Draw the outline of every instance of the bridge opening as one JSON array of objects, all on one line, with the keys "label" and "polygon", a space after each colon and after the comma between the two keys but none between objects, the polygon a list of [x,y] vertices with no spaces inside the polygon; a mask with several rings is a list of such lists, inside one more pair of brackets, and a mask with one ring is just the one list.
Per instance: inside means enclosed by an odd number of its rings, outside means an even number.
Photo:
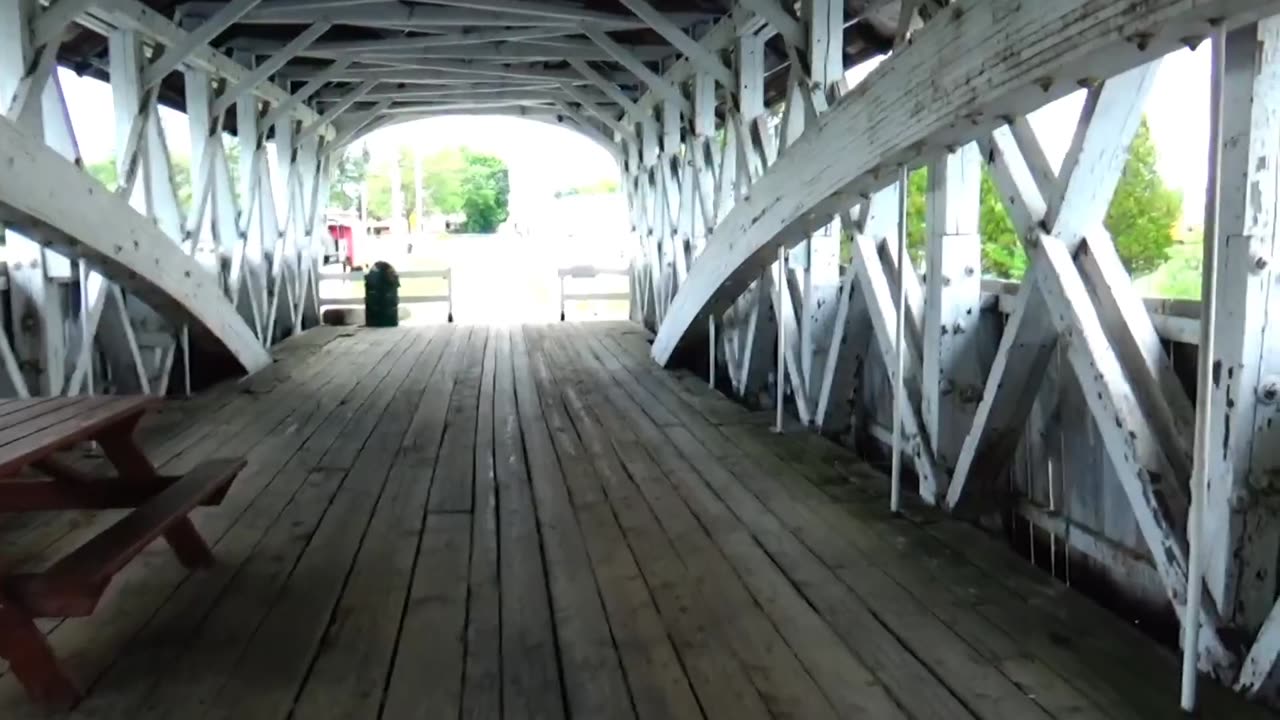
[{"label": "bridge opening", "polygon": [[[402,295],[441,299],[406,310],[414,320],[441,321],[448,315],[467,322],[555,321],[563,314],[574,319],[625,319],[629,317],[630,227],[616,159],[596,143],[566,129],[524,119],[498,116],[464,115],[401,122],[373,132],[353,143],[340,160],[328,207],[334,223],[355,232],[326,258],[326,275],[383,260],[395,266],[404,280]],[[360,289],[335,278],[321,283],[322,306],[344,293],[358,298]],[[413,273],[446,271],[449,277],[416,278]]]}]

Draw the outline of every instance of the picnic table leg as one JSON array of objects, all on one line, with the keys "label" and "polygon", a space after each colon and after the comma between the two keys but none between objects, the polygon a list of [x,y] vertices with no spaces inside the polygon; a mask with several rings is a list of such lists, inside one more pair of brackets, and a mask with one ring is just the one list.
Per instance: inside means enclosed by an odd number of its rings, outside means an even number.
[{"label": "picnic table leg", "polygon": [[[140,417],[123,423],[100,435],[96,439],[110,463],[115,467],[121,478],[133,478],[146,479],[158,477],[159,473],[135,441],[132,433]],[[208,567],[213,564],[214,558],[210,549],[188,516],[171,525],[164,533],[164,537],[182,564],[189,569]]]},{"label": "picnic table leg", "polygon": [[20,609],[8,604],[0,596],[0,656],[8,660],[12,672],[31,698],[35,701],[49,707],[69,709],[79,700],[80,694],[74,684],[61,668],[45,636],[28,616]]}]

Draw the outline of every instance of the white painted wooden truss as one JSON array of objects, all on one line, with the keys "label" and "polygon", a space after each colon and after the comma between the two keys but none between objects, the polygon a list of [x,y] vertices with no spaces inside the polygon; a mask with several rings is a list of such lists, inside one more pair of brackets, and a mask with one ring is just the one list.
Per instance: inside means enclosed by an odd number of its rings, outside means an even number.
[{"label": "white painted wooden truss", "polygon": [[[884,394],[860,382],[864,368],[901,372],[901,447],[926,502],[975,516],[1004,501],[996,487],[1026,429],[1033,398],[1051,355],[1059,351],[1079,385],[1174,613],[1187,615],[1187,495],[1194,410],[1102,224],[1160,56],[1206,37],[1220,23],[1230,30],[1219,299],[1225,309],[1215,334],[1222,368],[1211,411],[1222,417],[1208,498],[1207,571],[1199,617],[1202,669],[1254,693],[1275,693],[1280,634],[1275,568],[1280,549],[1271,423],[1280,399],[1273,268],[1280,74],[1276,53],[1278,0],[1165,0],[1107,4],[1090,0],[944,1],[741,0],[723,17],[660,11],[651,0],[620,0],[615,13],[554,0],[380,0],[188,2],[180,6],[181,27],[132,0],[0,0],[0,160],[24,171],[0,176],[0,222],[5,222],[12,336],[0,336],[0,394],[164,390],[184,340],[231,353],[250,371],[266,362],[270,343],[316,322],[321,212],[334,155],[365,134],[410,119],[475,113],[512,115],[573,129],[608,149],[621,167],[635,237],[630,269],[633,316],[656,330],[655,360],[708,355],[709,370],[742,398],[782,397],[801,423],[834,435],[851,430],[856,408]],[[69,22],[108,38],[121,191],[110,194],[84,174],[54,68]],[[983,166],[994,179],[1031,260],[988,372],[976,348],[982,291],[978,201]],[[157,99],[172,73],[182,73],[192,138],[194,201],[185,213],[174,195],[169,151],[158,120]],[[1026,113],[1083,87],[1088,98],[1062,167],[1049,164]],[[891,56],[856,88],[845,88],[846,28],[870,17],[894,27]],[[928,168],[924,272],[899,250],[901,172]],[[225,130],[234,130],[239,164],[231,167]],[[649,43],[622,40],[635,30],[651,30]],[[849,237],[850,259],[842,273],[841,236]]]},{"label": "white painted wooden truss", "polygon": [[[1102,224],[1160,55],[1206,37],[1218,21],[1234,29],[1233,120],[1233,213],[1226,213],[1223,304],[1234,309],[1218,332],[1232,374],[1214,394],[1235,431],[1213,477],[1210,569],[1201,614],[1201,669],[1253,691],[1273,691],[1280,634],[1274,575],[1280,538],[1270,494],[1272,465],[1264,437],[1280,395],[1266,320],[1271,303],[1271,238],[1277,189],[1271,176],[1276,66],[1269,22],[1255,25],[1280,3],[1162,1],[1100,13],[1080,12],[1082,1],[917,3],[901,17],[896,51],[853,92],[843,92],[841,62],[825,57],[843,5],[806,1],[799,19],[767,0],[750,0],[701,40],[708,49],[732,47],[737,86],[715,89],[718,70],[690,56],[666,73],[626,116],[640,126],[640,138],[627,141],[626,179],[640,251],[635,270],[636,314],[658,330],[652,355],[665,365],[676,353],[710,352],[738,395],[755,401],[777,364],[770,355],[778,337],[785,338],[788,399],[799,421],[836,434],[849,428],[860,369],[867,361],[895,368],[894,328],[899,310],[906,311],[904,445],[924,499],[964,514],[979,514],[1001,499],[993,482],[1010,463],[1050,356],[1062,344],[1175,613],[1184,614],[1187,570],[1186,512],[1194,409]],[[975,346],[981,294],[978,191],[984,161],[991,171],[1031,260],[989,375],[983,376]],[[898,166],[928,167],[925,277],[896,255]],[[1061,169],[1050,166],[1025,114],[1082,86],[1089,88],[1082,117]],[[792,61],[779,113],[763,107],[762,42],[774,32],[784,37]],[[669,90],[683,87],[694,116],[680,147],[665,121],[681,107]],[[836,224],[852,238],[850,267],[839,277],[838,245],[823,246],[823,229]],[[790,272],[780,293],[774,280],[778,246],[790,248]],[[1267,624],[1251,653],[1235,639],[1262,626]],[[905,308],[898,308],[897,263],[905,263]]]},{"label": "white painted wooden truss", "polygon": [[[165,392],[176,361],[189,373],[184,343],[233,356],[249,371],[266,364],[271,343],[318,321],[316,276],[331,157],[363,134],[402,120],[477,112],[520,116],[580,131],[623,162],[621,139],[630,132],[615,108],[634,109],[631,66],[656,77],[643,63],[673,58],[683,49],[710,61],[713,51],[701,53],[685,28],[709,18],[702,14],[664,14],[637,0],[625,12],[605,13],[537,0],[497,3],[486,0],[438,0],[427,13],[393,3],[327,3],[321,15],[314,4],[275,0],[186,3],[174,11],[182,26],[135,0],[3,0],[0,27],[0,92],[5,153],[39,172],[5,178],[0,217],[6,225],[12,338],[0,338],[0,393]],[[85,176],[55,70],[64,38],[89,31],[110,46],[100,63],[112,82],[120,190],[112,196]],[[166,80],[180,73],[191,133],[192,198],[188,209],[175,197],[170,149],[159,123],[158,106]],[[240,26],[303,25],[278,43],[225,32]],[[612,31],[653,27],[671,45],[627,45],[608,37]],[[339,23],[387,32],[384,40],[322,40]],[[137,244],[120,242],[115,228],[131,228]],[[567,59],[573,66],[547,70],[545,61]],[[622,57],[621,71],[598,65]],[[237,163],[223,137],[239,152]]]},{"label": "white painted wooden truss", "polygon": [[1219,223],[1217,317],[1215,340],[1217,358],[1211,417],[1223,418],[1210,445],[1222,453],[1210,455],[1211,471],[1206,510],[1207,585],[1228,619],[1251,630],[1266,617],[1241,670],[1238,686],[1250,693],[1275,698],[1280,685],[1277,658],[1280,654],[1280,606],[1276,605],[1275,559],[1280,538],[1276,514],[1276,473],[1280,467],[1276,444],[1280,362],[1274,318],[1280,299],[1276,291],[1277,205],[1280,195],[1273,169],[1280,155],[1280,137],[1276,126],[1280,113],[1280,21],[1274,18],[1227,34],[1224,88],[1222,203]]},{"label": "white painted wooden truss", "polygon": [[[321,212],[327,193],[327,144],[335,135],[328,122],[266,79],[278,62],[267,61],[267,72],[256,72],[207,47],[208,41],[258,3],[248,0],[231,3],[200,26],[187,32],[138,3],[58,0],[46,8],[33,0],[1,0],[0,9],[0,158],[7,170],[0,178],[0,222],[4,225],[12,337],[0,337],[4,395],[71,394],[108,391],[166,393],[176,360],[181,360],[187,385],[200,349],[231,356],[248,372],[270,363],[267,349],[274,341],[318,322],[315,275],[320,254],[315,242],[326,233]],[[112,193],[85,173],[55,65],[59,44],[70,27],[89,29],[107,38],[120,189]],[[185,213],[175,193],[171,158],[158,113],[159,84],[172,72],[183,72],[192,141],[192,200]],[[236,189],[223,140],[223,111],[235,105],[241,156]],[[271,162],[266,136],[274,129],[276,158]],[[274,107],[274,128],[258,121]]]}]

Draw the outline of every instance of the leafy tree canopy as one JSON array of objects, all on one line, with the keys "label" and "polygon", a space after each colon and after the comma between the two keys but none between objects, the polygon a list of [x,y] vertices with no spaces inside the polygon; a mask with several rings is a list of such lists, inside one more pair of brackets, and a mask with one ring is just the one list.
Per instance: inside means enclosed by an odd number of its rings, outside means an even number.
[{"label": "leafy tree canopy", "polygon": [[[1175,224],[1181,216],[1182,202],[1181,195],[1164,184],[1156,169],[1156,152],[1145,117],[1130,147],[1124,170],[1104,221],[1116,244],[1121,260],[1132,275],[1140,276],[1151,272],[1169,259],[1170,248],[1174,243]],[[982,261],[984,275],[1007,279],[1021,279],[1027,268],[1027,259],[1015,230],[989,172],[984,168],[981,181],[979,231],[982,238]],[[927,169],[913,171],[909,179],[908,208],[908,246],[917,265],[922,261],[926,239],[925,228],[927,180]]]},{"label": "leafy tree canopy", "polygon": [[[171,177],[179,206],[184,214],[190,211],[193,197],[191,159],[184,156],[171,156]],[[120,186],[115,159],[109,159],[86,165],[86,171],[110,190],[114,191]],[[239,198],[239,144],[234,138],[224,137],[224,149],[230,170],[230,181],[233,193]]]},{"label": "leafy tree canopy", "polygon": [[1138,276],[1151,272],[1169,259],[1171,247],[1175,240],[1175,225],[1182,214],[1182,198],[1180,193],[1167,187],[1159,175],[1156,165],[1156,152],[1147,122],[1144,117],[1132,143],[1123,173],[1105,220],[1105,225],[1115,240],[1118,252],[1131,274]]},{"label": "leafy tree canopy", "polygon": [[[491,233],[508,217],[509,181],[506,165],[500,158],[464,148],[453,148],[422,158],[422,171],[425,209],[438,214],[464,213],[466,217],[463,228],[466,232]],[[369,195],[369,214],[382,220],[391,217],[391,172],[398,170],[405,199],[404,208],[406,218],[410,217],[414,209],[414,181],[412,148],[401,148],[394,168],[376,169],[368,175]]]},{"label": "leafy tree canopy", "polygon": [[473,233],[492,233],[508,218],[509,180],[507,169],[501,158],[462,150],[466,166],[461,185],[462,209],[466,216],[465,231]]},{"label": "leafy tree canopy", "polygon": [[367,174],[370,157],[368,147],[362,146],[359,150],[349,148],[338,160],[330,186],[329,207],[345,210],[354,210],[358,208],[363,183]]}]

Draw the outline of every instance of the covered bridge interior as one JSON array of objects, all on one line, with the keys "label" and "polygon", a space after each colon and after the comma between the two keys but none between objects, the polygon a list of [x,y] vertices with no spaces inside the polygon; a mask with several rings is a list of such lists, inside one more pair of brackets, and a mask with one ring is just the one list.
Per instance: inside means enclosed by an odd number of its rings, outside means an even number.
[{"label": "covered bridge interior", "polygon": [[[1276,706],[1280,633],[1274,434],[1280,360],[1272,303],[1280,159],[1280,3],[1269,0],[736,0],[198,0],[0,0],[0,225],[4,240],[0,404],[0,716],[150,717],[1155,718],[1198,708],[1205,717],[1269,717]],[[321,326],[318,290],[329,183],[351,143],[391,124],[446,115],[496,115],[560,125],[595,141],[616,159],[632,222],[631,322],[378,329]],[[1212,55],[1210,118],[1201,302],[1143,299],[1103,223],[1163,56],[1207,43]],[[245,461],[228,487],[168,514],[212,549],[212,565],[193,571],[171,526],[143,534],[137,520],[171,496],[163,485],[133,484],[124,508],[84,480],[104,464],[185,484],[212,456]],[[109,190],[85,171],[58,68],[110,83],[118,187]],[[980,186],[990,181],[1028,261],[1020,284],[983,279]],[[1060,164],[1051,163],[1029,113],[1076,91],[1085,95]],[[137,423],[135,453],[123,459],[119,437],[90,434],[90,415],[146,395],[164,399]],[[191,133],[191,200],[180,203],[159,108],[185,112]],[[908,176],[927,167],[922,254],[908,252]]]}]

